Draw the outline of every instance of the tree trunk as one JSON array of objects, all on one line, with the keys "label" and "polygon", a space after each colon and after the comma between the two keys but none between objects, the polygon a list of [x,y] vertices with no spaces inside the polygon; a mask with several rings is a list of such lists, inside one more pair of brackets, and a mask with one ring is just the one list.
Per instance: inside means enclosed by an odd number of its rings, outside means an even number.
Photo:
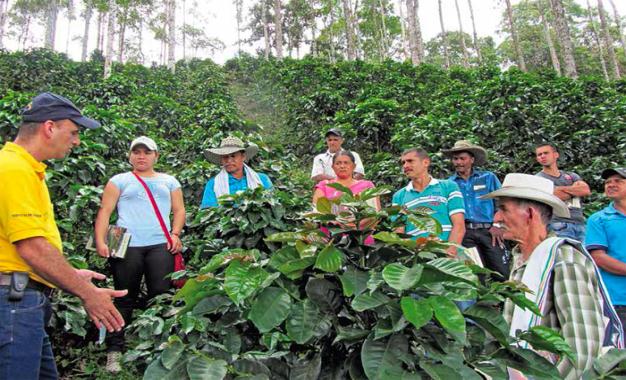
[{"label": "tree trunk", "polygon": [[388,50],[387,43],[389,39],[388,37],[385,19],[386,11],[383,4],[382,0],[379,0],[380,11],[381,17],[381,45],[380,43],[381,49],[381,62],[387,58],[387,54]]},{"label": "tree trunk", "polygon": [[236,12],[237,35],[237,37],[238,55],[240,56],[242,51],[241,46],[241,25],[243,21],[243,0],[235,0]]},{"label": "tree trunk", "polygon": [[313,57],[317,57],[317,50],[316,43],[317,35],[316,37],[317,31],[315,23],[316,22],[313,22],[311,28],[311,52]]},{"label": "tree trunk", "polygon": [[86,61],[88,50],[88,46],[90,27],[90,23],[93,12],[93,7],[91,3],[87,2],[85,6],[84,16],[84,20],[85,24],[84,27],[84,31],[82,40],[81,61]]},{"label": "tree trunk", "polygon": [[123,63],[123,56],[125,45],[125,32],[127,23],[127,19],[125,15],[123,15],[119,26],[118,41],[117,61],[121,63]]},{"label": "tree trunk", "polygon": [[550,30],[549,25],[545,16],[545,8],[543,7],[542,0],[538,0],[536,3],[537,8],[540,15],[541,21],[544,29],[544,33],[546,41],[548,45],[549,50],[552,64],[555,71],[560,77],[561,71],[560,63],[551,34]]},{"label": "tree trunk", "polygon": [[617,23],[618,31],[624,55],[626,55],[626,38],[623,31],[621,18],[618,12],[614,2],[613,0],[609,0],[613,10],[614,14],[615,22]]},{"label": "tree trunk", "polygon": [[264,28],[264,32],[265,52],[264,50],[265,55],[265,59],[268,59],[270,55],[271,48],[269,32],[269,26],[268,11],[267,2],[270,0],[262,0],[263,2],[263,10]]},{"label": "tree trunk", "polygon": [[115,15],[116,9],[115,0],[109,0],[109,5],[107,27],[107,40],[105,56],[104,75],[104,79],[108,78],[111,74],[113,53],[114,40],[115,30]]},{"label": "tree trunk", "polygon": [[555,20],[557,34],[563,55],[565,66],[565,75],[571,78],[576,78],[578,77],[574,55],[574,50],[562,2],[561,0],[550,0],[552,10]]},{"label": "tree trunk", "polygon": [[275,34],[276,53],[277,59],[283,59],[283,40],[282,25],[281,0],[274,0],[274,16],[275,30],[276,36]]},{"label": "tree trunk", "polygon": [[104,36],[103,30],[104,26],[104,21],[105,13],[98,11],[97,32],[97,36],[96,41],[97,39],[96,47],[101,53],[104,51],[103,46],[104,40],[103,42]]},{"label": "tree trunk", "polygon": [[347,50],[347,59],[351,61],[356,59],[355,36],[355,32],[353,28],[352,13],[350,0],[342,0],[343,9],[345,21],[346,40]]},{"label": "tree trunk", "polygon": [[26,45],[29,35],[31,19],[31,15],[27,15],[26,18],[25,24],[23,30],[22,28],[22,33],[21,37],[23,37],[22,40],[22,50],[26,50]]},{"label": "tree trunk", "polygon": [[50,0],[46,11],[46,15],[45,42],[44,47],[53,51],[55,47],[56,27],[58,15],[58,0]]},{"label": "tree trunk", "polygon": [[440,24],[441,28],[442,42],[444,55],[444,59],[445,67],[448,68],[450,67],[450,62],[448,52],[448,48],[447,37],[443,19],[442,7],[442,3],[441,0],[438,0],[438,5]]},{"label": "tree trunk", "polygon": [[423,41],[421,30],[421,24],[418,12],[419,8],[419,0],[413,0],[414,2],[416,29],[415,28],[416,36],[418,53],[420,58],[420,61],[423,61],[425,56],[424,46]]},{"label": "tree trunk", "polygon": [[[183,16],[182,23],[183,27],[186,27],[186,0],[182,0],[182,18]],[[183,56],[183,61],[186,61],[186,38],[187,32],[186,34],[183,30],[182,36]],[[238,41],[239,39],[239,23],[238,25]],[[239,55],[241,53],[240,49],[239,51]]]},{"label": "tree trunk", "polygon": [[169,0],[169,5],[167,21],[167,26],[168,30],[167,34],[168,40],[168,67],[173,74],[175,71],[175,48],[176,44],[175,33],[176,0]]},{"label": "tree trunk", "polygon": [[334,9],[331,1],[329,8],[329,24],[327,27],[329,30],[329,39],[330,55],[330,59],[331,63],[335,63],[335,54],[334,37],[331,26],[334,24]]},{"label": "tree trunk", "polygon": [[592,9],[589,0],[587,0],[587,5],[589,26],[591,31],[592,37],[598,49],[598,53],[601,64],[601,66],[605,80],[609,80],[609,77],[607,69],[606,60],[605,62],[603,47],[594,24]]},{"label": "tree trunk", "polygon": [[459,29],[461,36],[461,44],[463,55],[463,63],[464,67],[469,67],[469,57],[466,45],[462,23],[459,5],[458,4],[458,0],[455,0],[455,4],[458,21],[459,25]]},{"label": "tree trunk", "polygon": [[4,33],[6,21],[8,13],[8,0],[0,0],[0,48],[1,50],[4,46],[3,40],[5,32]]},{"label": "tree trunk", "polygon": [[419,65],[421,62],[421,56],[419,52],[417,40],[418,33],[417,30],[417,17],[416,2],[413,0],[406,0],[407,14],[409,49],[412,63],[415,65]]},{"label": "tree trunk", "polygon": [[67,16],[68,22],[67,27],[68,31],[66,36],[65,53],[67,55],[69,51],[69,46],[72,28],[71,26],[72,20],[74,20],[75,19],[74,14],[74,4],[73,0],[69,0],[67,3]]},{"label": "tree trunk", "polygon": [[612,67],[614,79],[620,79],[620,72],[613,44],[613,40],[611,35],[609,29],[607,21],[602,0],[597,0],[598,7],[598,11],[600,20],[604,43],[608,54],[609,61]]},{"label": "tree trunk", "polygon": [[398,7],[400,18],[401,34],[401,38],[403,57],[404,62],[410,55],[408,44],[408,37],[406,24],[406,20],[402,4],[402,0],[398,0]]},{"label": "tree trunk", "polygon": [[523,55],[519,41],[515,25],[514,23],[511,2],[510,0],[506,0],[507,11],[508,19],[511,30],[511,34],[517,58],[517,62],[521,70],[525,72],[527,71]]},{"label": "tree trunk", "polygon": [[468,0],[468,4],[469,8],[473,31],[473,42],[474,48],[477,54],[477,56],[479,63],[482,63],[482,56],[479,45],[476,29],[474,16],[472,2],[471,0]]},{"label": "tree trunk", "polygon": [[138,35],[138,52],[139,62],[140,64],[144,64],[145,56],[144,58],[143,49],[143,20],[141,19],[139,20]]}]

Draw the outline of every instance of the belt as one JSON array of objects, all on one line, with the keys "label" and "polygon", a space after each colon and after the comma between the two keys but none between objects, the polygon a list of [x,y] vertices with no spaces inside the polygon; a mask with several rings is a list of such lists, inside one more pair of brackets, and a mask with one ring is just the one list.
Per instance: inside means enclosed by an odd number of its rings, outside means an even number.
[{"label": "belt", "polygon": [[[32,279],[29,279],[28,283],[26,287],[28,289],[35,290],[41,292],[49,298],[53,294],[55,289],[49,287],[39,282]],[[0,286],[10,286],[11,282],[11,275],[6,273],[0,273]]]},{"label": "belt", "polygon": [[491,228],[493,224],[491,223],[476,223],[469,221],[466,220],[465,223],[466,228],[471,229],[487,229]]}]

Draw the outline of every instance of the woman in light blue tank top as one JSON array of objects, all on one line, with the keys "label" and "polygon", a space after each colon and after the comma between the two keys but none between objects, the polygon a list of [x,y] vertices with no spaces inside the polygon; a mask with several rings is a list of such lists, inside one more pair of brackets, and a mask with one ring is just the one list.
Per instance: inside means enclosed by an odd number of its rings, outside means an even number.
[{"label": "woman in light blue tank top", "polygon": [[[171,286],[171,280],[165,277],[174,270],[174,255],[181,250],[182,244],[179,237],[185,222],[185,211],[182,192],[180,183],[172,176],[154,171],[154,167],[159,155],[156,143],[150,138],[143,136],[132,141],[130,148],[129,160],[133,168],[132,172],[121,173],[112,177],[105,187],[100,208],[95,225],[95,241],[98,254],[109,259],[116,289],[128,289],[128,294],[124,297],[114,300],[127,325],[131,322],[131,317],[139,295],[141,280],[145,276],[149,299],[168,291]],[[105,238],[113,210],[117,211],[117,225],[126,228],[131,235],[129,246],[123,259],[111,257]],[[107,369],[112,372],[120,371],[119,359],[125,347],[124,330],[107,335]],[[142,178],[152,195],[173,241],[169,244],[147,193],[135,174]]]}]

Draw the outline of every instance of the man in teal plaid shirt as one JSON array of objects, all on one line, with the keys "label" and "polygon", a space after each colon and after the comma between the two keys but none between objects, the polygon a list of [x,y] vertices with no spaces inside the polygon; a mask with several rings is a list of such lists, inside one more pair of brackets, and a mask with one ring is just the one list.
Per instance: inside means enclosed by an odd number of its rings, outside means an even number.
[{"label": "man in teal plaid shirt", "polygon": [[[553,183],[546,179],[530,175],[513,173],[506,176],[502,188],[485,195],[484,199],[497,199],[498,209],[493,220],[504,229],[504,238],[520,243],[513,249],[514,261],[510,279],[524,283],[531,290],[527,297],[538,305],[541,317],[520,308],[509,300],[505,303],[504,316],[511,327],[509,335],[514,336],[517,330],[526,330],[539,325],[551,328],[559,332],[570,346],[576,356],[576,361],[546,353],[540,353],[557,366],[563,379],[580,379],[583,372],[591,367],[595,359],[611,347],[623,347],[621,324],[611,304],[594,261],[578,241],[560,238],[548,233],[548,225],[553,215],[567,217],[570,212],[563,201],[553,195]],[[510,369],[511,378],[525,378],[521,373]]]}]

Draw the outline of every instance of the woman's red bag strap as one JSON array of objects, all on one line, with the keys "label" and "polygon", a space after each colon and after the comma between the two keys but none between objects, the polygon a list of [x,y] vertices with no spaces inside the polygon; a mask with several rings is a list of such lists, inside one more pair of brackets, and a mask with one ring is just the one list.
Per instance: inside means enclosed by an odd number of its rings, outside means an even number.
[{"label": "woman's red bag strap", "polygon": [[[145,182],[140,176],[133,172],[131,173],[134,175],[144,188],[147,194],[160,225],[163,232],[170,247],[173,245],[172,239],[170,234],[167,229],[166,225],[154,198],[149,188]],[[175,263],[174,272],[186,269],[185,268],[184,258],[183,258],[181,253],[177,253],[175,256]],[[181,288],[187,280],[172,280],[176,288]]]}]

